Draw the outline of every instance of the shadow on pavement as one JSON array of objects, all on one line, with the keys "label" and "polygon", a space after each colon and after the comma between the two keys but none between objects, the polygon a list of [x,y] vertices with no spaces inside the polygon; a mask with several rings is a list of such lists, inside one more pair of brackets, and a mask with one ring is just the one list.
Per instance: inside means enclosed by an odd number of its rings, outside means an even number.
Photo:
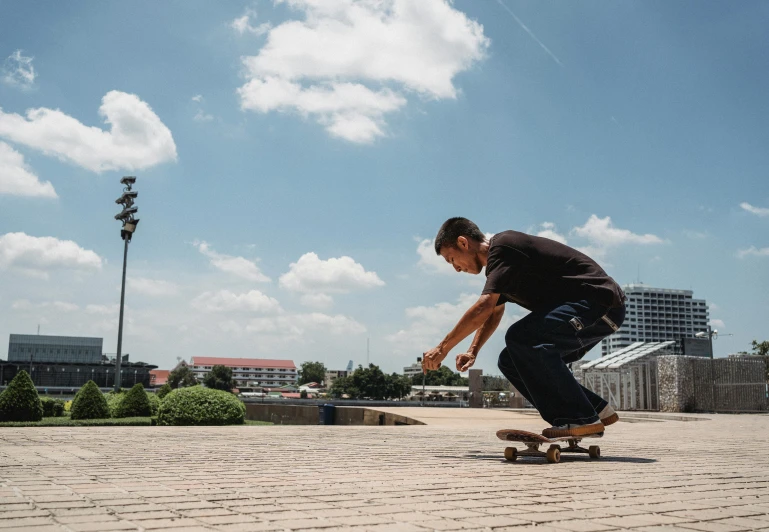
[{"label": "shadow on pavement", "polygon": [[[654,463],[658,460],[647,458],[615,456],[603,456],[598,460],[593,460],[583,457],[561,455],[560,463],[573,462],[590,462],[597,463],[608,462],[631,463]],[[496,454],[479,454],[469,453],[462,456],[440,455],[441,458],[471,459],[493,461],[507,462],[502,455],[502,453]],[[532,457],[519,457],[518,459],[510,463],[532,465],[549,464],[544,458]]]}]

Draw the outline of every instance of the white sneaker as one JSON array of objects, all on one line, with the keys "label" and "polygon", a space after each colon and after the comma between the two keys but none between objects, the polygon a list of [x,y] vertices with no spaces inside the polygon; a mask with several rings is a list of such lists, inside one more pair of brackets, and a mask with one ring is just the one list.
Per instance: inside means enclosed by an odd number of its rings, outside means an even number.
[{"label": "white sneaker", "polygon": [[598,415],[602,424],[605,426],[611,425],[619,420],[619,416],[611,406],[607,404]]}]

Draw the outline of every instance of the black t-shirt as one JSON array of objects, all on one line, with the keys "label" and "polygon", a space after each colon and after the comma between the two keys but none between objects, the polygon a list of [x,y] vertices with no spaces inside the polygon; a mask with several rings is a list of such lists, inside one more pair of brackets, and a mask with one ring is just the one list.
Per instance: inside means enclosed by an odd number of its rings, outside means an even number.
[{"label": "black t-shirt", "polygon": [[619,307],[623,305],[624,294],[618,284],[590,257],[568,246],[552,240],[514,231],[505,231],[491,237],[485,274],[487,278],[482,294],[500,294],[499,303],[513,302],[529,310],[545,310],[570,301],[588,300],[609,307]]}]

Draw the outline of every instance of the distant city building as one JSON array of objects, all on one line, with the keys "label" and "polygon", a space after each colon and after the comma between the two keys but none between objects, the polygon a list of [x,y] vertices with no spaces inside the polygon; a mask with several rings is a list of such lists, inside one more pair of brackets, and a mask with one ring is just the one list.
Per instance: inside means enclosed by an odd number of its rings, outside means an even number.
[{"label": "distant city building", "polygon": [[233,379],[238,390],[247,392],[266,387],[277,387],[296,384],[298,380],[297,368],[292,360],[231,358],[219,357],[192,357],[189,365],[196,378],[201,382],[214,365],[222,365],[232,369]]},{"label": "distant city building", "polygon": [[[113,387],[115,382],[115,360],[102,353],[102,338],[10,334],[9,342],[8,361],[0,360],[0,385],[5,386],[22,370],[27,372],[38,389],[52,393],[67,393],[75,391],[91,379],[101,388]],[[121,365],[121,383],[123,387],[130,387],[137,383],[142,383],[147,388],[150,384],[150,371],[158,367],[142,362],[129,363],[126,354]]]},{"label": "distant city building", "polygon": [[624,323],[618,331],[601,342],[602,357],[637,342],[660,342],[672,340],[677,342],[675,350],[680,354],[680,342],[682,338],[694,338],[697,332],[708,332],[709,310],[705,299],[693,299],[693,291],[687,290],[656,288],[640,284],[630,284],[622,287],[628,299],[626,303],[627,313]]},{"label": "distant city building", "polygon": [[325,388],[330,388],[336,379],[342,377],[347,377],[351,376],[355,371],[350,368],[344,370],[329,370],[325,372],[325,376],[324,385]]},{"label": "distant city building", "polygon": [[420,363],[414,363],[413,365],[407,366],[403,368],[403,374],[408,377],[412,377],[416,375],[422,374],[423,370]]},{"label": "distant city building", "polygon": [[103,338],[58,336],[14,334],[10,334],[9,340],[8,357],[8,362],[57,362],[80,363],[102,363]]}]

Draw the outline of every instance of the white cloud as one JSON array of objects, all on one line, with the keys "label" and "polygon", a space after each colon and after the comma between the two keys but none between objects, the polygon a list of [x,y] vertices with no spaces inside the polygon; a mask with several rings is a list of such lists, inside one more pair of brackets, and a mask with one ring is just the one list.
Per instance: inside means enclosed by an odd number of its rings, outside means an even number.
[{"label": "white cloud", "polygon": [[358,289],[367,289],[385,285],[375,272],[365,270],[363,266],[347,256],[325,260],[320,260],[317,254],[311,252],[302,255],[296,263],[290,263],[289,271],[280,276],[279,283],[281,287],[291,291],[307,294],[324,294],[326,298],[303,300],[303,303],[311,302],[329,302],[331,293],[346,293]]},{"label": "white cloud", "polygon": [[71,303],[59,301],[50,301],[37,303],[33,303],[25,299],[13,301],[12,309],[17,310],[24,310],[26,311],[44,309],[51,309],[66,312],[71,312],[79,310],[79,306]]},{"label": "white cloud", "polygon": [[213,115],[205,113],[203,110],[198,110],[198,112],[193,116],[193,120],[197,122],[208,122],[213,120],[214,119]]},{"label": "white cloud", "polygon": [[256,26],[251,25],[251,18],[256,19],[257,15],[253,9],[246,9],[244,15],[233,20],[229,26],[241,35],[247,33],[258,36],[265,34],[271,29],[271,25],[268,23],[263,23]]},{"label": "white cloud", "polygon": [[54,198],[58,197],[51,183],[47,182],[41,183],[38,178],[25,163],[23,155],[4,142],[0,142],[0,194],[19,196]]},{"label": "white cloud", "polygon": [[195,102],[200,103],[202,102],[204,98],[203,97],[201,94],[199,94],[192,97],[191,100]]},{"label": "white cloud", "polygon": [[758,256],[760,257],[765,256],[769,256],[769,247],[761,248],[756,248],[755,246],[751,246],[750,248],[738,251],[738,257],[743,258],[749,256]]},{"label": "white cloud", "polygon": [[707,232],[702,232],[684,229],[683,232],[684,235],[691,239],[701,240],[707,238],[708,236]]},{"label": "white cloud", "polygon": [[119,313],[119,304],[104,305],[102,304],[88,304],[85,308],[86,313],[91,314],[103,315],[112,316],[112,315],[117,316]]},{"label": "white cloud", "polygon": [[[269,30],[266,42],[257,55],[243,58],[248,82],[238,89],[242,109],[266,113],[272,111],[294,111],[317,120],[332,135],[352,142],[369,143],[385,134],[385,115],[403,107],[408,102],[399,90],[410,91],[432,99],[456,98],[457,91],[452,78],[483,58],[490,41],[483,34],[482,26],[454,8],[448,0],[389,0],[356,2],[352,0],[279,0],[304,15],[302,20],[289,20]],[[248,13],[232,24],[241,34],[251,28]]]},{"label": "white cloud", "polygon": [[191,303],[194,308],[208,312],[249,312],[272,313],[280,312],[281,308],[279,302],[275,299],[264,294],[256,289],[245,293],[237,294],[227,290],[221,290],[216,292],[205,292],[193,299]]},{"label": "white cloud", "polygon": [[319,309],[326,309],[330,308],[333,304],[333,298],[327,294],[321,293],[309,293],[303,295],[300,300],[301,304],[308,307]]},{"label": "white cloud", "polygon": [[17,50],[4,60],[2,71],[2,79],[4,83],[24,89],[29,89],[33,87],[37,75],[31,61],[35,58],[22,55],[22,50]]},{"label": "white cloud", "polygon": [[281,316],[258,318],[251,320],[246,327],[247,332],[284,336],[288,339],[298,340],[308,333],[320,331],[336,335],[359,334],[366,332],[366,327],[352,318],[342,315],[329,315],[321,313],[309,313],[307,314],[295,314],[288,316]]},{"label": "white cloud", "polygon": [[126,281],[129,291],[136,292],[146,295],[153,296],[171,296],[177,294],[179,289],[178,285],[168,281],[160,280],[155,280],[147,278],[129,277]]},{"label": "white cloud", "polygon": [[417,239],[418,245],[416,250],[419,257],[417,265],[424,270],[431,273],[451,274],[456,273],[452,266],[441,256],[435,253],[434,243],[434,239]]},{"label": "white cloud", "polygon": [[0,269],[13,269],[31,276],[47,279],[50,271],[58,269],[67,269],[81,271],[93,271],[101,269],[103,261],[94,251],[84,249],[72,241],[59,239],[52,237],[35,237],[20,232],[0,235]]},{"label": "white cloud", "polygon": [[193,243],[203,255],[209,258],[211,263],[215,268],[250,281],[259,282],[269,282],[270,278],[264,275],[256,264],[256,263],[243,257],[224,255],[211,250],[209,244],[204,241],[195,241]]},{"label": "white cloud", "polygon": [[740,204],[741,208],[751,213],[761,217],[769,216],[769,208],[756,207],[746,202]]},{"label": "white cloud", "polygon": [[76,119],[58,110],[40,108],[27,110],[26,118],[18,114],[4,112],[0,108],[0,136],[12,141],[38,150],[98,173],[113,170],[139,170],[177,159],[176,147],[170,131],[148,105],[135,95],[112,90],[103,97],[99,113],[110,127],[109,131],[87,126]]},{"label": "white cloud", "polygon": [[642,245],[663,243],[663,240],[657,236],[652,234],[636,234],[626,229],[621,229],[614,227],[610,217],[600,218],[593,214],[582,227],[576,227],[572,229],[572,233],[588,239],[592,244],[602,247],[610,247],[625,244],[640,244]]},{"label": "white cloud", "polygon": [[540,227],[540,230],[536,234],[536,236],[547,238],[563,244],[567,244],[567,240],[565,236],[558,233],[557,229],[555,224],[551,222],[543,222]]},{"label": "white cloud", "polygon": [[711,319],[709,323],[712,328],[718,328],[722,329],[725,328],[725,324],[723,320],[719,319]]}]

